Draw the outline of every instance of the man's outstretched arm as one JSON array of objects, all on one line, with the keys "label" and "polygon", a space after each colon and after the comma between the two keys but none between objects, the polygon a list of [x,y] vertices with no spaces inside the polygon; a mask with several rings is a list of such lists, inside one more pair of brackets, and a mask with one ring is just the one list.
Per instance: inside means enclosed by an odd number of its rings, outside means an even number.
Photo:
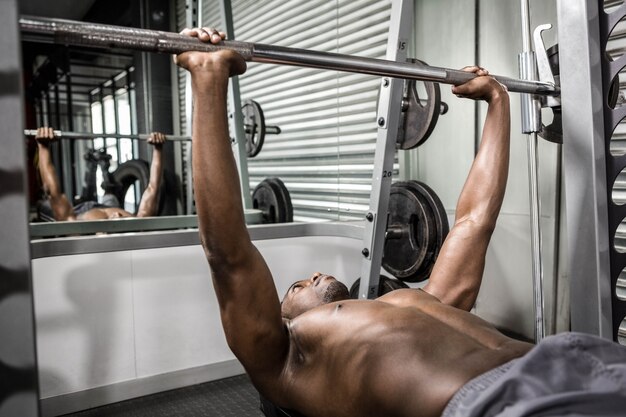
[{"label": "man's outstretched arm", "polygon": [[157,215],[159,191],[162,179],[163,164],[162,160],[163,146],[167,137],[163,133],[157,132],[152,132],[147,142],[153,146],[153,149],[149,183],[142,195],[137,213],[137,217],[148,217]]},{"label": "man's outstretched arm", "polygon": [[510,130],[510,116],[509,99],[506,89],[494,79],[488,76],[488,72],[478,67],[469,67],[464,70],[478,73],[478,77],[462,85],[453,87],[452,92],[458,96],[487,101],[488,109],[479,150],[475,158],[457,204],[455,223],[445,241],[428,282],[424,289],[444,303],[469,311],[474,304],[480,288],[488,245],[497,220],[505,193],[509,164]]},{"label": "man's outstretched arm", "polygon": [[50,152],[50,145],[55,139],[53,129],[48,127],[39,127],[35,138],[38,145],[38,167],[43,186],[44,192],[49,198],[54,217],[56,221],[75,220],[73,208],[66,196],[61,190]]},{"label": "man's outstretched arm", "polygon": [[[288,338],[282,321],[278,296],[271,274],[264,260],[251,241],[246,227],[237,171],[228,130],[226,97],[229,77],[243,73],[247,67],[244,61],[234,50],[212,53],[187,52],[177,56],[176,63],[191,72],[193,100],[192,162],[195,198],[198,215],[200,236],[211,269],[223,325],[229,346],[244,366],[255,384],[266,396],[275,401],[279,400],[280,387],[277,382],[284,367],[288,349]],[[197,37],[206,42],[218,42],[222,39],[215,30],[189,29],[182,33]]]}]

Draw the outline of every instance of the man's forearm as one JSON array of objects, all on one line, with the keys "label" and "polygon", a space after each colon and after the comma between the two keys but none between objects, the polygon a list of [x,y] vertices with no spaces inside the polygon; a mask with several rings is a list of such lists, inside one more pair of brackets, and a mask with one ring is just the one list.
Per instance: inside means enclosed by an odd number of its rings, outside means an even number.
[{"label": "man's forearm", "polygon": [[486,117],[479,151],[475,159],[457,204],[456,217],[457,221],[471,220],[480,225],[490,229],[494,228],[503,200],[508,176],[510,144],[510,123],[509,98],[507,94],[498,94],[489,103],[488,112]]},{"label": "man's forearm", "polygon": [[156,146],[153,151],[149,183],[142,195],[138,209],[136,213],[137,217],[148,217],[155,216],[158,211],[158,199],[162,173],[162,151]]},{"label": "man's forearm", "polygon": [[158,191],[162,180],[162,175],[163,167],[162,169],[163,161],[162,163],[163,155],[162,146],[155,146],[153,149],[152,159],[150,171],[150,184],[154,189]]},{"label": "man's forearm", "polygon": [[212,71],[192,73],[192,85],[194,102],[193,111],[192,151],[193,162],[195,199],[199,220],[200,234],[209,259],[218,259],[223,263],[237,262],[240,256],[245,256],[245,244],[250,242],[245,223],[238,176],[228,129],[226,97],[228,84],[228,72],[217,69]]},{"label": "man's forearm", "polygon": [[38,167],[43,186],[45,192],[52,197],[60,196],[61,192],[59,187],[59,183],[55,169],[52,163],[50,149],[46,146],[38,143]]}]

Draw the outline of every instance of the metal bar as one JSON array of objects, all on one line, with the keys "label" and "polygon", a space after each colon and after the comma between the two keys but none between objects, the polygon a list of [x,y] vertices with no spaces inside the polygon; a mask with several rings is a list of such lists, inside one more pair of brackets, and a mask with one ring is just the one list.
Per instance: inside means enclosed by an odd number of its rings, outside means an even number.
[{"label": "metal bar", "polygon": [[97,81],[98,82],[104,82],[106,83],[109,79],[110,81],[110,77],[106,76],[87,74],[79,74],[70,73],[69,72],[61,75],[59,79],[59,81],[70,76],[73,78],[88,79],[92,79]]},{"label": "metal bar", "polygon": [[[113,103],[114,115],[115,133],[118,134],[120,133],[119,118],[119,111],[116,92],[116,85],[115,80],[112,76],[110,86],[112,97]],[[116,146],[117,158],[117,162],[119,165],[121,158],[121,141],[117,141]]]},{"label": "metal bar", "polygon": [[[54,88],[55,106],[55,125],[57,126],[61,126],[61,119],[60,102],[60,98],[59,94],[60,92],[59,85],[55,84]],[[67,94],[65,91],[64,92]]]},{"label": "metal bar", "polygon": [[[378,292],[388,214],[388,207],[396,147],[396,140],[400,122],[404,80],[384,77],[381,81],[376,120],[378,126],[369,208],[366,218],[362,253],[363,257],[361,265],[361,280],[359,290],[359,299],[374,298],[378,297]],[[392,4],[386,58],[393,61],[406,61],[408,45],[413,21],[413,0],[394,0]]]},{"label": "metal bar", "polygon": [[[96,83],[85,83],[73,82],[72,85],[74,87],[81,87],[93,89],[99,88],[100,82]],[[63,84],[61,84],[60,87],[63,87]]]},{"label": "metal bar", "polygon": [[535,315],[535,342],[539,342],[545,337],[544,304],[542,246],[540,220],[540,209],[538,171],[537,138],[537,133],[531,133],[528,137],[528,165],[530,208],[531,240],[531,250],[533,288]]},{"label": "metal bar", "polygon": [[[124,233],[142,231],[169,230],[175,229],[194,228],[198,228],[197,216],[193,215],[181,215],[177,216],[165,216],[138,218],[134,217],[120,218],[113,221],[105,220],[78,221],[62,222],[50,222],[30,223],[30,238],[76,235],[80,235],[98,233]],[[252,209],[244,212],[246,224],[261,224],[263,217],[261,211]]]},{"label": "metal bar", "polygon": [[[228,89],[228,102],[231,126],[231,130],[234,134],[235,140],[233,144],[233,149],[239,175],[242,199],[244,209],[249,209],[253,207],[250,189],[245,130],[243,116],[241,108],[241,98],[239,81],[239,77],[232,77],[229,82]],[[228,38],[235,39],[234,26],[232,12],[232,6],[230,0],[220,0],[222,22]],[[202,10],[201,5],[200,1],[200,10]]]},{"label": "metal bar", "polygon": [[[61,139],[65,139],[84,140],[101,138],[122,139],[128,139],[147,140],[150,135],[148,134],[132,134],[110,133],[75,132],[58,130],[54,130],[54,137]],[[174,141],[191,141],[192,137],[181,135],[172,135],[166,134],[167,140]],[[24,135],[34,137],[37,133],[37,129],[24,129]],[[273,129],[265,133],[280,133],[280,128],[272,126]],[[251,129],[247,124],[244,132],[248,133]]]},{"label": "metal bar", "polygon": [[[521,96],[522,112],[522,127],[523,133],[529,133],[527,145],[528,158],[529,191],[531,238],[531,250],[533,295],[535,315],[535,342],[541,341],[545,336],[543,286],[543,273],[540,216],[540,207],[538,173],[537,144],[537,132],[540,127],[540,109],[538,101],[533,96],[525,94]],[[533,80],[537,79],[537,72],[535,58],[532,48],[532,37],[531,39],[529,0],[520,0],[521,8],[521,19],[523,52],[520,56],[520,76],[526,79]]]},{"label": "metal bar", "polygon": [[100,70],[100,69],[104,70],[121,71],[119,72],[126,70],[126,68],[124,67],[113,66],[101,65],[98,64],[79,61],[72,60],[70,63],[70,66],[86,67]]},{"label": "metal bar", "polygon": [[51,122],[50,120],[52,112],[50,100],[50,91],[44,92],[45,96],[45,109],[44,116],[45,114],[44,123],[47,126],[49,126]]},{"label": "metal bar", "polygon": [[[195,38],[167,32],[65,20],[30,17],[20,18],[20,25],[23,33],[52,36],[54,42],[71,45],[129,49],[172,54],[193,50],[212,52],[225,49],[231,49],[240,53],[248,61],[316,68],[399,78],[412,79],[458,85],[473,79],[476,75],[458,70],[428,66],[416,66],[410,63],[362,57],[255,43],[232,41],[223,41],[220,45],[206,44]],[[545,95],[560,95],[558,86],[543,82],[523,80],[493,75],[500,82],[506,86],[510,92],[516,92]]]},{"label": "metal bar", "polygon": [[[74,132],[70,132],[58,130],[54,130],[54,136],[58,138],[80,140],[87,140],[100,138],[123,139],[130,139],[147,140],[150,135],[148,134],[131,134],[109,133]],[[176,141],[190,141],[192,137],[186,136],[170,135],[166,135],[167,140]],[[35,136],[38,131],[34,129],[24,129],[24,136]]]},{"label": "metal bar", "polygon": [[[185,170],[186,176],[185,180],[186,204],[186,212],[189,214],[195,213],[195,201],[193,191],[192,147],[190,143],[185,143],[186,148],[185,152],[187,156]],[[192,135],[192,98],[191,75],[188,71],[184,71],[185,83],[185,102],[184,106],[185,114],[185,128],[187,130],[180,133]],[[186,8],[186,20],[185,18],[186,27],[198,27],[198,14],[199,9],[197,0],[185,0]]]},{"label": "metal bar", "polygon": [[[106,132],[106,115],[104,103],[104,91],[101,87],[98,93],[98,97],[100,105],[101,121],[101,129],[102,133]],[[107,149],[108,145],[108,144],[106,139],[103,139],[103,148]]]},{"label": "metal bar", "polygon": [[575,0],[557,0],[560,73],[560,82],[563,87],[562,104],[563,144],[563,168],[567,229],[567,272],[570,283],[571,330],[598,335],[609,339],[613,338],[612,321],[610,252],[612,240],[609,225],[609,208],[607,176],[607,151],[605,142],[604,105],[602,71],[602,54],[599,17],[602,12],[597,1]]},{"label": "metal bar", "polygon": [[[62,163],[61,167],[63,171],[64,191],[71,202],[76,192],[76,186],[74,174],[74,169],[75,155],[73,143],[62,139],[61,141]],[[66,99],[65,103],[67,116],[67,127],[71,132],[74,128],[72,93],[72,76],[68,73],[66,76],[66,92],[65,90]]]}]

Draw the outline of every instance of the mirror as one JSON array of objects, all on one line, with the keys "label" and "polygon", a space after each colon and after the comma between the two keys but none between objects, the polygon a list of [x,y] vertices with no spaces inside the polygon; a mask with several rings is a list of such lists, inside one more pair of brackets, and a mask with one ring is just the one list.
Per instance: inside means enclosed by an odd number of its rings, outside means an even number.
[{"label": "mirror", "polygon": [[[37,142],[32,138],[28,139],[31,170],[31,219],[35,228],[51,220],[94,220],[83,213],[93,209],[116,207],[116,215],[102,216],[102,222],[125,220],[128,231],[195,226],[195,211],[190,173],[190,141],[167,140],[160,155],[163,167],[159,198],[152,222],[134,226],[130,218],[137,214],[150,178],[150,167],[157,153],[140,135],[154,131],[182,136],[189,133],[191,103],[186,72],[173,66],[168,55],[72,47],[39,43],[37,39],[23,39],[26,103],[28,110],[27,127],[51,126],[62,132],[62,139],[49,145],[50,160],[60,188],[75,211],[74,217],[59,217],[45,193]],[[278,177],[288,191],[293,207],[293,221],[361,220],[368,208],[376,138],[375,112],[379,81],[377,77],[311,69],[250,63],[246,74],[239,78],[241,103],[255,101],[260,105],[266,128],[264,148],[257,156],[247,158],[248,187],[251,193],[266,179]],[[232,2],[234,27],[238,39],[300,48],[384,58],[389,20],[389,7],[383,8],[377,13],[362,12],[348,4],[318,0],[287,7],[280,13],[281,25],[257,25],[248,15],[254,11],[236,1]],[[218,0],[204,0],[198,9],[203,26],[223,27]],[[171,27],[169,17],[149,22],[150,29],[177,31],[186,26],[187,15],[170,10],[177,27]],[[249,223],[263,222],[263,216],[250,204],[246,218]],[[90,225],[72,231],[86,233],[107,230]],[[311,21],[304,12],[313,8],[319,18]],[[345,17],[357,23],[348,26],[341,22]],[[134,22],[104,22],[132,26]],[[172,221],[171,217],[188,219]]]}]

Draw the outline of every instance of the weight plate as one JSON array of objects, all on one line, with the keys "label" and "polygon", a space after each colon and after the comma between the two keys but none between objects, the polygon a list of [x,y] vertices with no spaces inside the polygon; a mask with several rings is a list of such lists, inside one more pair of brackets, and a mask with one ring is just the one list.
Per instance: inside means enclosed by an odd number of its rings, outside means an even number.
[{"label": "weight plate", "polygon": [[[439,116],[442,111],[440,89],[438,83],[430,82],[419,82],[424,85],[427,96],[426,100],[421,101],[416,86],[416,80],[406,80],[405,87],[403,105],[403,113],[400,130],[397,141],[399,148],[405,150],[412,149],[421,145],[429,138],[435,127]],[[413,59],[408,60],[418,66],[427,65],[422,61]]]},{"label": "weight plate", "polygon": [[283,182],[279,178],[274,177],[267,178],[258,184],[255,188],[252,195],[253,208],[261,210],[263,214],[263,223],[284,223],[293,221],[293,208],[289,192]]},{"label": "weight plate", "polygon": [[242,106],[242,110],[244,122],[246,142],[246,154],[251,158],[256,156],[261,151],[266,133],[266,126],[263,112],[260,105],[255,100],[246,100]]},{"label": "weight plate", "polygon": [[390,194],[388,224],[382,263],[383,267],[397,278],[404,281],[413,282],[419,282],[428,278],[447,234],[449,229],[446,212],[440,200],[434,191],[425,184],[417,181],[398,182],[392,185]]},{"label": "weight plate", "polygon": [[[378,297],[397,289],[404,288],[409,288],[407,284],[397,279],[388,277],[383,275],[380,275],[379,285],[378,290]],[[358,278],[352,285],[350,288],[350,299],[358,299],[360,282],[360,278]]]}]

